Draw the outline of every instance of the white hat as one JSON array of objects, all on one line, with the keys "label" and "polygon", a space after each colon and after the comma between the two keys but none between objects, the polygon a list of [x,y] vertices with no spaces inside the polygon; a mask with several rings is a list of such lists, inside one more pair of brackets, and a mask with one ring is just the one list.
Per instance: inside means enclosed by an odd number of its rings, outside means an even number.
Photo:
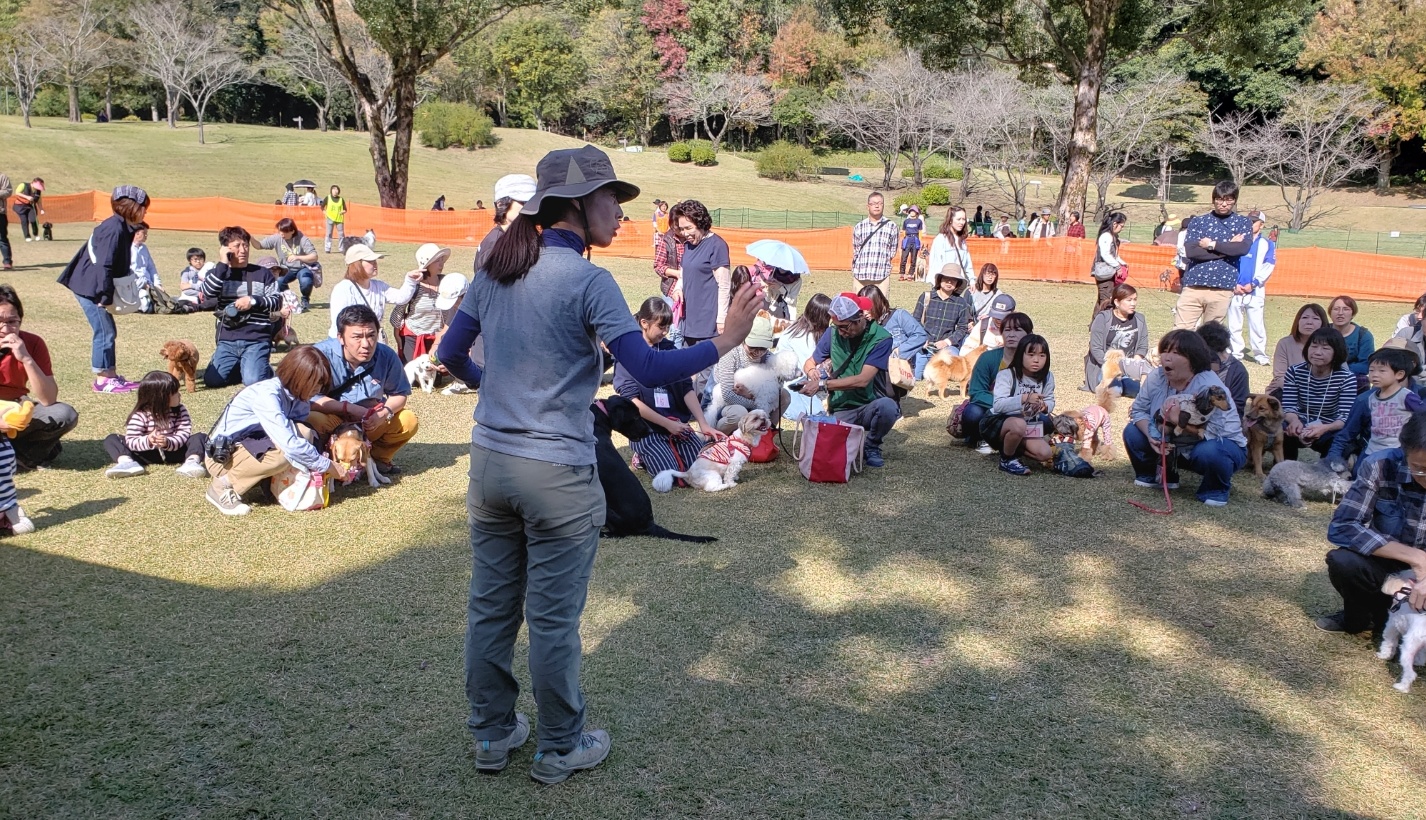
[{"label": "white hat", "polygon": [[418,268],[424,270],[429,267],[432,263],[439,259],[448,259],[451,253],[450,249],[443,248],[434,243],[425,243],[418,248],[415,255],[416,263]]},{"label": "white hat", "polygon": [[467,288],[467,280],[462,274],[447,274],[442,279],[439,286],[436,302],[437,309],[442,311],[450,309],[465,292]]},{"label": "white hat", "polygon": [[366,261],[375,261],[384,257],[384,254],[380,254],[373,251],[370,247],[363,243],[355,243],[345,251],[345,265],[350,265],[355,262]]},{"label": "white hat", "polygon": [[516,202],[525,203],[535,196],[537,184],[533,177],[523,174],[511,174],[502,177],[495,183],[494,194],[494,199],[509,198]]}]

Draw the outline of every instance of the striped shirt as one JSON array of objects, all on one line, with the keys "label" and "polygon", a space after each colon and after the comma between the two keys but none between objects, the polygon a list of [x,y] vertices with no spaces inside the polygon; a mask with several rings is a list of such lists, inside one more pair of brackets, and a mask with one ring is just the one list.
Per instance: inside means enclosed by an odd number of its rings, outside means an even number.
[{"label": "striped shirt", "polygon": [[[129,416],[124,436],[126,445],[130,451],[146,451],[159,449],[176,451],[183,448],[192,434],[192,424],[190,416],[185,406],[181,404],[174,411],[172,418],[159,421],[146,411],[136,411]],[[154,431],[163,431],[165,444],[162,448],[157,448],[150,442],[149,437]]]},{"label": "striped shirt", "polygon": [[1357,395],[1357,385],[1356,376],[1344,368],[1339,368],[1325,377],[1318,378],[1311,375],[1311,365],[1305,361],[1288,368],[1284,379],[1282,404],[1284,414],[1296,414],[1304,423],[1346,421],[1350,414]]},{"label": "striped shirt", "polygon": [[890,277],[891,263],[897,249],[898,231],[894,221],[884,217],[876,223],[869,218],[862,220],[853,229],[852,277],[864,281],[879,281]]},{"label": "striped shirt", "polygon": [[14,485],[13,478],[16,472],[16,459],[15,452],[8,436],[0,435],[0,512],[6,511],[18,504],[18,495]]}]

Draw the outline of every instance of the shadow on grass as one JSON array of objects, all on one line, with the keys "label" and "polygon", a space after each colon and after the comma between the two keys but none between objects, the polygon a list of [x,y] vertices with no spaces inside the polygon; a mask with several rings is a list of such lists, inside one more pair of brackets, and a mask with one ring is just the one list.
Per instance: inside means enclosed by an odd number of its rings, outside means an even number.
[{"label": "shadow on grass", "polygon": [[62,508],[51,507],[37,510],[33,517],[38,527],[52,528],[68,522],[102,514],[111,511],[130,500],[122,497],[109,497],[111,498],[92,499]]},{"label": "shadow on grass", "polygon": [[[1145,183],[1129,186],[1123,191],[1122,196],[1131,199],[1149,201],[1158,200],[1158,189],[1156,185]],[[1168,200],[1172,202],[1194,202],[1196,193],[1187,185],[1170,185]]]}]

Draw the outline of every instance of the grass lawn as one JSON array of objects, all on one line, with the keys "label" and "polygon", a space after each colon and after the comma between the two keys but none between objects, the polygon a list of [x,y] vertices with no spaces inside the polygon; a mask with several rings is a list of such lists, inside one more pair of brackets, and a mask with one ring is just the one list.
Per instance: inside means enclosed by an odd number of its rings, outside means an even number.
[{"label": "grass lawn", "polygon": [[[718,535],[708,546],[634,538],[603,543],[583,624],[589,723],[611,730],[615,748],[605,766],[551,789],[528,780],[528,747],[499,778],[475,774],[466,730],[461,658],[469,564],[463,506],[472,396],[415,395],[422,432],[396,459],[406,471],[390,489],[342,489],[330,510],[297,516],[263,505],[246,519],[224,519],[201,499],[202,485],[163,468],[123,481],[106,480],[100,438],[121,428],[132,400],[88,392],[89,331],[71,297],[52,280],[82,236],[66,225],[59,242],[16,246],[23,267],[7,277],[26,298],[26,327],[50,341],[63,397],[82,414],[56,468],[18,477],[22,502],[40,529],[0,545],[0,817],[561,817],[622,818],[1419,817],[1426,771],[1419,750],[1426,700],[1391,689],[1398,669],[1374,658],[1365,640],[1316,632],[1307,619],[1337,606],[1323,567],[1327,505],[1297,511],[1259,499],[1252,475],[1240,475],[1229,507],[1212,511],[1193,501],[1190,475],[1171,519],[1142,514],[1125,500],[1162,501],[1134,487],[1122,456],[1096,481],[1002,475],[990,460],[949,443],[943,426],[952,403],[929,403],[918,390],[886,445],[888,465],[841,486],[808,485],[787,458],[746,469],[739,488],[713,497],[685,490],[654,498],[659,521],[679,531]],[[1062,408],[1086,403],[1077,386],[1092,290],[1087,286],[1015,284],[1013,292],[1052,342]],[[161,341],[186,336],[211,354],[211,318],[203,315],[119,317],[119,370],[133,379],[158,366]],[[152,241],[165,275],[175,275],[184,248],[212,238],[161,232]],[[632,305],[651,290],[653,278],[641,262],[610,262]],[[212,423],[231,390],[202,390],[186,400],[201,429]],[[1384,333],[1404,307],[1368,303],[1362,323]],[[1167,328],[1167,298],[1150,292],[1141,303],[1155,334]],[[297,319],[302,338],[316,340],[328,321],[324,306]],[[1280,336],[1296,304],[1270,299],[1269,332]],[[388,247],[387,281],[412,261],[411,247]],[[842,290],[843,275],[822,273],[805,292]],[[471,252],[457,248],[450,270],[468,270]],[[894,301],[906,306],[915,292],[898,284]]]}]

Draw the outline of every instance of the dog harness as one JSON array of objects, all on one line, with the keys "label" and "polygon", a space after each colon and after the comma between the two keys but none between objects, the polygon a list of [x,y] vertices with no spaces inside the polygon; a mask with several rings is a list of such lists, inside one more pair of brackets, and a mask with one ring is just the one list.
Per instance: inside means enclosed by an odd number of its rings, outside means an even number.
[{"label": "dog harness", "polygon": [[1403,579],[1404,583],[1403,587],[1393,594],[1392,599],[1393,602],[1389,609],[1389,612],[1394,612],[1398,610],[1406,600],[1414,589],[1415,580]]},{"label": "dog harness", "polygon": [[1097,433],[1102,442],[1108,442],[1112,440],[1111,417],[1108,411],[1098,405],[1091,405],[1080,411],[1084,422],[1081,437],[1086,444],[1092,441]]},{"label": "dog harness", "polygon": [[700,452],[699,457],[714,463],[729,466],[734,452],[740,453],[747,459],[751,459],[752,445],[741,439],[729,437],[710,445]]}]

